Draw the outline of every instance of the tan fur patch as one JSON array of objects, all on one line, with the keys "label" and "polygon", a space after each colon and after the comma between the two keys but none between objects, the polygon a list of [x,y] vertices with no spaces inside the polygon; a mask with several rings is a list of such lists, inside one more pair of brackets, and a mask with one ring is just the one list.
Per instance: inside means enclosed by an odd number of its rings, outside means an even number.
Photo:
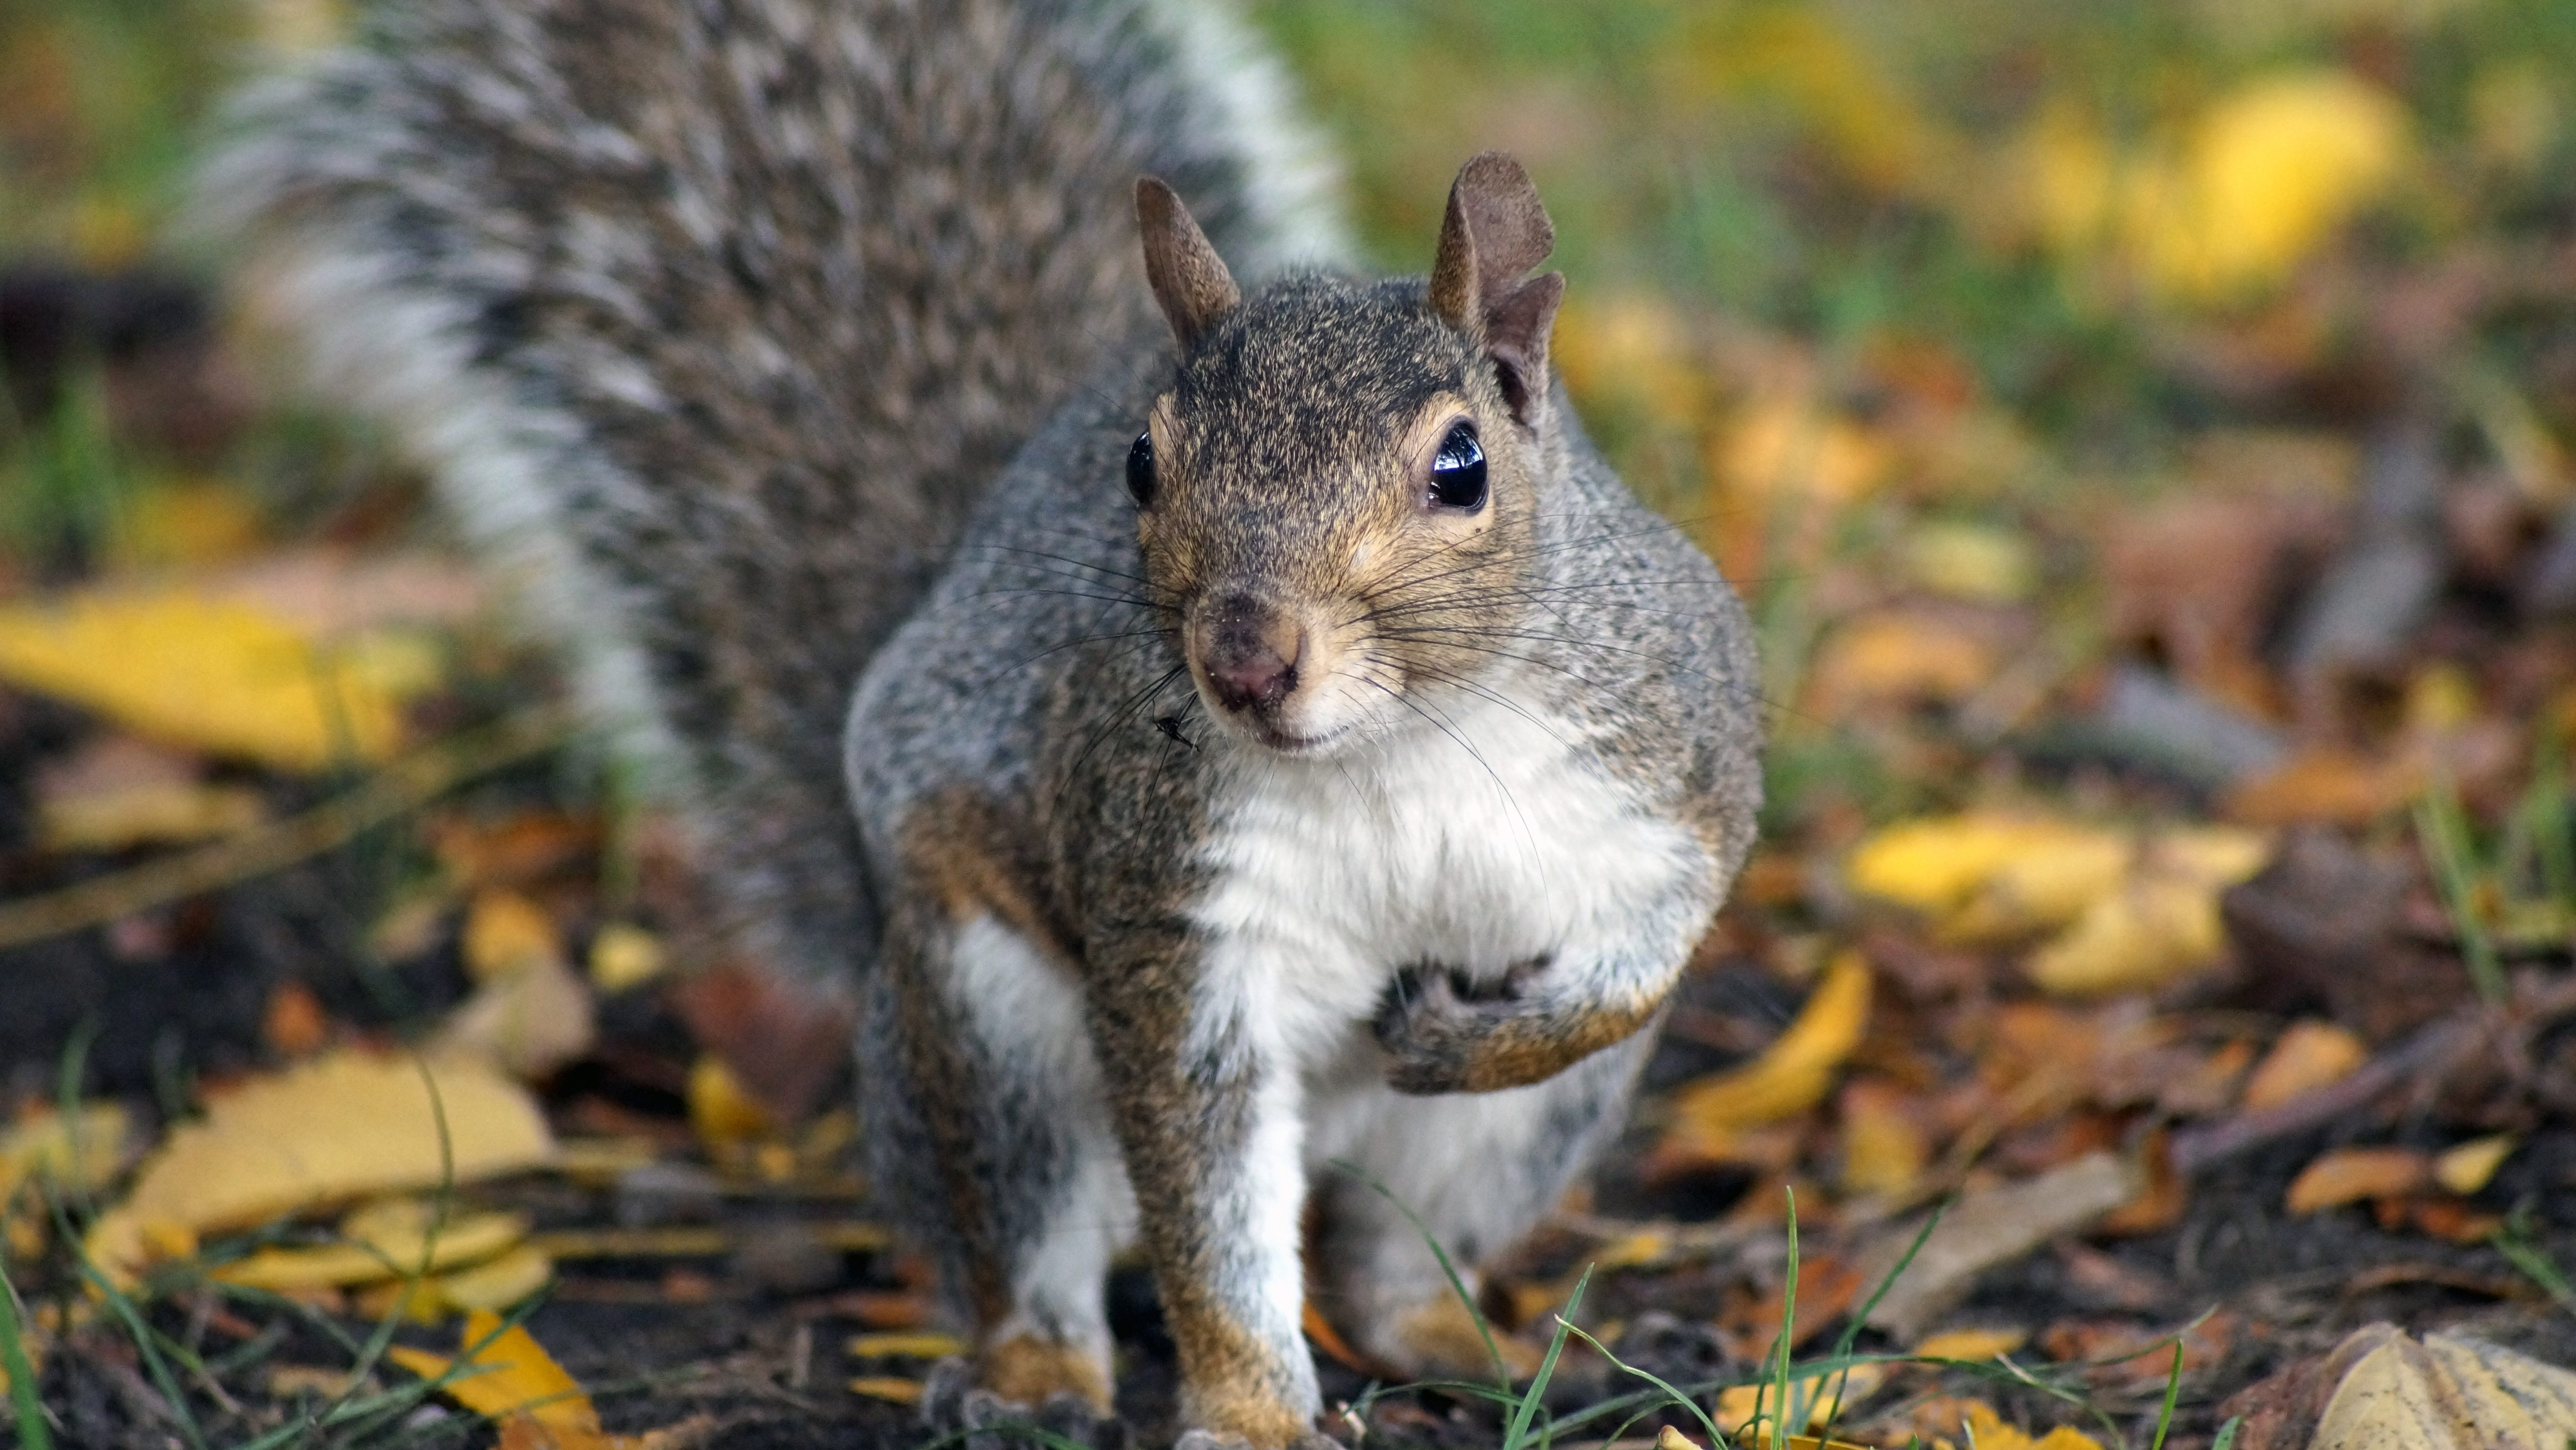
[{"label": "tan fur patch", "polygon": [[929,797],[906,818],[901,837],[904,860],[915,881],[939,901],[950,920],[962,923],[989,912],[1052,962],[1072,973],[1076,956],[1065,944],[1070,938],[1043,896],[1034,859],[1034,832],[1010,818],[982,792],[958,786]]},{"label": "tan fur patch", "polygon": [[1092,1358],[1077,1348],[1030,1335],[1017,1335],[986,1348],[978,1358],[978,1379],[982,1386],[1006,1400],[1035,1407],[1055,1395],[1069,1392],[1080,1396],[1097,1411],[1106,1414],[1113,1408],[1110,1384]]},{"label": "tan fur patch", "polygon": [[[1480,1379],[1491,1373],[1492,1358],[1474,1319],[1455,1294],[1444,1289],[1437,1297],[1398,1316],[1392,1331],[1396,1348],[1404,1357],[1407,1374]],[[1493,1331],[1494,1348],[1516,1380],[1534,1376],[1544,1355],[1536,1345],[1498,1329]]]},{"label": "tan fur patch", "polygon": [[1591,1054],[1628,1038],[1652,1020],[1661,1003],[1649,998],[1632,1006],[1605,1005],[1567,1024],[1549,1024],[1552,1030],[1522,1031],[1504,1030],[1477,1048],[1462,1074],[1462,1091],[1490,1092],[1546,1080]]}]

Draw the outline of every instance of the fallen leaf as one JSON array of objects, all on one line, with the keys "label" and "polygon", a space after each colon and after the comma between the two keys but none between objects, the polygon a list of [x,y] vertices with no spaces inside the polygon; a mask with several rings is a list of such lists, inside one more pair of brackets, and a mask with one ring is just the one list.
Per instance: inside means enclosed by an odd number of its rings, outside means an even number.
[{"label": "fallen leaf", "polygon": [[2286,1207],[2293,1216],[2306,1216],[2328,1208],[2380,1197],[2411,1194],[2429,1183],[2433,1166],[2425,1154],[2404,1148],[2351,1148],[2332,1150],[2311,1161],[2292,1182],[2286,1194]]},{"label": "fallen leaf", "polygon": [[176,1127],[143,1165],[126,1200],[101,1218],[89,1234],[92,1257],[121,1283],[167,1248],[205,1233],[252,1227],[294,1213],[366,1196],[472,1182],[546,1162],[553,1143],[533,1099],[491,1065],[469,1059],[406,1060],[343,1049],[277,1074],[251,1080],[209,1103],[205,1120]]},{"label": "fallen leaf", "polygon": [[668,965],[668,954],[655,934],[629,923],[613,922],[602,927],[593,937],[588,966],[590,981],[600,992],[613,994],[631,989],[659,977]]},{"label": "fallen leaf", "polygon": [[775,1117],[745,1090],[725,1060],[711,1053],[702,1054],[691,1068],[685,1093],[691,1125],[711,1152],[734,1155],[753,1143],[772,1138],[780,1131]]},{"label": "fallen leaf", "polygon": [[2037,582],[2037,559],[2029,541],[2021,534],[1988,525],[1937,522],[1918,526],[1906,541],[1905,556],[1908,572],[1919,586],[1931,592],[1972,603],[2015,604],[2029,597]]},{"label": "fallen leaf", "polygon": [[2432,1174],[2434,1182],[2450,1193],[2466,1196],[2481,1192],[2518,1146],[2518,1138],[2509,1134],[2498,1134],[2465,1142],[2445,1151],[2434,1160]]},{"label": "fallen leaf", "polygon": [[1793,1022],[1752,1062],[1681,1088],[1673,1097],[1673,1121],[1657,1154],[1690,1159],[1702,1153],[1720,1153],[1738,1132],[1795,1116],[1820,1103],[1832,1087],[1836,1073],[1864,1036],[1871,997],[1870,968],[1858,952],[1846,951],[1833,960]]},{"label": "fallen leaf", "polygon": [[1951,703],[1967,697],[1994,676],[2000,664],[1994,647],[1979,635],[1931,614],[1890,610],[1859,616],[1838,626],[1821,645],[1812,673],[1813,709],[1824,718],[1834,719],[1863,704],[1883,701]]},{"label": "fallen leaf", "polygon": [[1925,1132],[1908,1110],[1910,1094],[1893,1084],[1870,1078],[1846,1083],[1838,1102],[1843,1141],[1843,1188],[1847,1194],[1900,1198],[1914,1187],[1929,1160],[1930,1148]]},{"label": "fallen leaf", "polygon": [[2116,836],[2043,818],[2017,815],[1970,813],[1961,815],[1901,822],[1876,832],[1859,845],[1846,861],[1846,879],[1860,892],[1938,916],[1955,911],[2001,871],[2022,860],[2070,850],[2099,853],[2107,840],[2118,851]]},{"label": "fallen leaf", "polygon": [[2027,1331],[2016,1328],[1951,1330],[1929,1336],[1916,1344],[1911,1354],[1922,1359],[1980,1362],[2013,1352],[2028,1340]]},{"label": "fallen leaf", "polygon": [[[2027,1180],[1966,1193],[1950,1206],[1909,1264],[1882,1295],[1867,1321],[1905,1340],[1917,1336],[1924,1325],[1966,1293],[1976,1276],[1994,1265],[2007,1262],[2061,1234],[2074,1231],[2135,1197],[2144,1182],[2139,1167],[2107,1152],[2096,1152]],[[1857,1261],[1861,1280],[1874,1286],[1888,1279],[1921,1232],[1920,1220],[1884,1229]]]},{"label": "fallen leaf", "polygon": [[90,1193],[106,1185],[122,1163],[130,1125],[126,1109],[112,1101],[80,1104],[76,1111],[66,1116],[50,1106],[39,1107],[20,1121],[0,1131],[0,1209],[6,1208],[22,1185],[32,1181],[52,1182],[73,1193]]},{"label": "fallen leaf", "polygon": [[2104,1450],[2099,1442],[2069,1426],[2056,1427],[2042,1435],[2034,1436],[2004,1422],[1991,1408],[1980,1401],[1972,1401],[1963,1428],[1968,1441],[1978,1450]]},{"label": "fallen leaf", "polygon": [[389,1347],[387,1357],[425,1380],[444,1380],[439,1391],[471,1411],[495,1420],[523,1414],[541,1425],[588,1439],[577,1443],[605,1445],[594,1406],[577,1381],[544,1350],[522,1325],[505,1326],[497,1313],[478,1311],[468,1314],[461,1335],[460,1356],[452,1358],[402,1346]]},{"label": "fallen leaf", "polygon": [[588,1052],[596,1036],[596,1009],[589,987],[555,954],[531,958],[517,969],[484,981],[446,1020],[433,1042],[435,1052],[484,1058],[523,1080],[539,1079]]},{"label": "fallen leaf", "polygon": [[220,1282],[277,1292],[319,1286],[349,1287],[443,1270],[492,1258],[524,1239],[530,1227],[525,1215],[493,1212],[465,1214],[440,1225],[431,1206],[416,1200],[396,1200],[358,1210],[342,1223],[342,1243],[303,1248],[265,1248],[214,1269],[210,1276]]},{"label": "fallen leaf", "polygon": [[75,594],[48,603],[0,609],[0,679],[96,709],[141,734],[179,747],[254,760],[285,770],[315,771],[351,760],[382,761],[400,747],[402,702],[424,686],[413,669],[342,647],[327,647],[264,611],[179,590]]},{"label": "fallen leaf", "polygon": [[462,953],[467,970],[479,981],[488,982],[549,961],[560,962],[562,954],[559,936],[552,918],[522,894],[504,889],[490,888],[477,892],[468,911],[462,939]]},{"label": "fallen leaf", "polygon": [[898,1404],[911,1405],[919,1403],[926,1388],[921,1381],[897,1377],[868,1376],[852,1378],[847,1387],[855,1394]]},{"label": "fallen leaf", "polygon": [[425,1286],[444,1307],[458,1310],[496,1312],[506,1311],[542,1291],[553,1280],[553,1260],[535,1245],[522,1244],[490,1259],[435,1277]]},{"label": "fallen leaf", "polygon": [[2298,754],[2270,772],[2239,783],[2221,802],[2221,811],[2227,818],[2259,826],[2311,823],[2363,826],[2401,809],[2421,794],[2424,778],[2420,764],[2407,760],[2381,761],[2341,749],[2321,748]]},{"label": "fallen leaf", "polygon": [[2041,989],[2060,995],[2088,995],[2154,988],[2218,961],[2225,942],[2215,887],[2168,877],[2149,877],[2094,902],[2065,934],[2043,945],[2025,962],[2025,974]]},{"label": "fallen leaf", "polygon": [[847,1352],[854,1358],[907,1357],[933,1360],[964,1355],[970,1352],[970,1346],[957,1336],[934,1332],[875,1332],[851,1336],[846,1343]]},{"label": "fallen leaf", "polygon": [[2348,1338],[2329,1363],[2348,1363],[2318,1419],[2311,1446],[2316,1450],[2488,1450],[2492,1447],[2557,1447],[2576,1439],[2576,1373],[2482,1342],[2436,1333],[2416,1340],[2386,1325],[2373,1325]]},{"label": "fallen leaf", "polygon": [[2268,1109],[2341,1080],[2368,1061],[2368,1049],[2354,1034],[2331,1022],[2302,1018],[2285,1029],[2256,1067],[2245,1088],[2242,1105],[2251,1112]]},{"label": "fallen leaf", "polygon": [[329,1039],[330,1025],[328,1015],[316,993],[302,982],[290,980],[280,983],[270,994],[262,1013],[261,1038],[275,1052],[284,1058],[300,1058],[320,1049]]},{"label": "fallen leaf", "polygon": [[1718,1392],[1713,1419],[1731,1437],[1745,1437],[1757,1412],[1764,1418],[1760,1438],[1768,1444],[1774,1417],[1786,1418],[1797,1429],[1816,1430],[1843,1418],[1878,1390],[1886,1379],[1886,1365],[1861,1363],[1841,1372],[1810,1376],[1792,1376],[1787,1383],[1787,1413],[1782,1416],[1777,1382],[1730,1386]]},{"label": "fallen leaf", "polygon": [[2220,99],[2194,124],[2177,157],[2141,168],[2125,180],[2125,241],[2145,277],[2172,297],[2200,303],[2223,302],[2277,281],[2394,180],[2411,145],[2410,120],[2398,100],[2342,70],[2312,69],[2259,77]]}]

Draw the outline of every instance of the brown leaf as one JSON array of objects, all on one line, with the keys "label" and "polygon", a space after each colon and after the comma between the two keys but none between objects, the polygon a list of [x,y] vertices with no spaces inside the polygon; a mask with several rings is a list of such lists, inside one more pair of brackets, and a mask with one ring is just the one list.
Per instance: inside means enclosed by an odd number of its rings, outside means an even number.
[{"label": "brown leaf", "polygon": [[2329,1208],[2372,1198],[2412,1194],[2430,1181],[2431,1163],[2425,1153],[2403,1148],[2348,1148],[2329,1151],[2309,1163],[2292,1183],[2286,1195],[2286,1209],[2295,1216],[2304,1216]]}]

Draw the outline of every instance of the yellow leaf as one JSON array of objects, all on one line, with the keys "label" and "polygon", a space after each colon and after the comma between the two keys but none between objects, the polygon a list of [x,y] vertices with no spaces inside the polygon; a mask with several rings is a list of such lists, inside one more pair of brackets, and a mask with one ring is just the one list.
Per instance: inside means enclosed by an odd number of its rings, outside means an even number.
[{"label": "yellow leaf", "polygon": [[1899,1197],[1914,1187],[1930,1156],[1924,1131],[1904,1109],[1905,1092],[1885,1082],[1863,1080],[1846,1085],[1840,1101],[1844,1159],[1843,1185],[1848,1194]]},{"label": "yellow leaf", "polygon": [[2136,848],[2124,834],[2066,824],[2033,831],[2019,849],[1998,862],[1977,889],[1937,925],[1943,940],[1966,943],[2001,942],[2067,926],[2118,892],[2136,857]]},{"label": "yellow leaf", "polygon": [[92,795],[49,798],[41,802],[38,821],[40,846],[51,852],[114,852],[149,843],[185,843],[226,836],[258,825],[267,815],[261,796],[250,788],[189,782],[141,782],[129,787]]},{"label": "yellow leaf", "polygon": [[2061,1426],[2037,1437],[2003,1422],[1993,1409],[1981,1401],[1969,1401],[1964,1429],[1977,1450],[2104,1450],[2098,1442],[2071,1427]]},{"label": "yellow leaf", "polygon": [[2196,124],[2177,156],[2133,173],[2124,197],[2130,245],[2148,280],[2177,299],[2220,302],[2277,281],[2310,255],[2360,209],[2386,192],[2412,145],[2408,117],[2396,99],[2342,70],[2308,70],[2258,79],[2219,101]]},{"label": "yellow leaf", "polygon": [[560,958],[560,944],[554,921],[540,908],[517,892],[488,888],[475,894],[462,937],[462,953],[467,970],[479,981],[488,981],[516,972],[546,960]]},{"label": "yellow leaf", "polygon": [[587,985],[556,955],[542,955],[507,973],[484,981],[448,1018],[433,1041],[438,1053],[486,1058],[522,1080],[539,1078],[588,1051],[596,1034],[596,1010]]},{"label": "yellow leaf", "polygon": [[204,1121],[178,1126],[145,1162],[126,1200],[91,1229],[92,1256],[114,1276],[127,1277],[151,1259],[153,1235],[190,1235],[249,1227],[296,1212],[371,1195],[464,1183],[542,1164],[551,1152],[551,1138],[532,1098],[492,1066],[470,1059],[415,1061],[344,1050],[242,1085],[211,1102]]},{"label": "yellow leaf", "polygon": [[460,1310],[496,1312],[507,1310],[540,1292],[552,1281],[554,1270],[552,1258],[533,1246],[523,1244],[489,1260],[438,1277],[428,1284],[443,1305]]},{"label": "yellow leaf", "polygon": [[2037,582],[2037,559],[2027,539],[2016,533],[1988,526],[1962,523],[1933,523],[1918,527],[1907,541],[1905,555],[1908,571],[1919,586],[1937,594],[1976,603],[2013,604],[2028,598]]},{"label": "yellow leaf", "polygon": [[1815,710],[1828,717],[1838,716],[1856,704],[1881,700],[1949,702],[1965,698],[1992,677],[1999,666],[1993,647],[1981,637],[1946,620],[1908,612],[1884,611],[1851,619],[1832,632],[1820,650],[1814,672]]},{"label": "yellow leaf", "polygon": [[122,1161],[129,1125],[124,1107],[112,1102],[84,1103],[68,1117],[47,1108],[0,1132],[0,1207],[5,1207],[23,1183],[38,1179],[54,1182],[76,1193],[93,1191],[105,1185]]},{"label": "yellow leaf", "polygon": [[847,1342],[848,1353],[856,1358],[899,1357],[938,1359],[963,1355],[969,1352],[969,1345],[954,1335],[931,1332],[880,1332],[854,1335]]},{"label": "yellow leaf", "polygon": [[[1885,1380],[1885,1365],[1861,1363],[1843,1372],[1792,1378],[1787,1383],[1788,1415],[1800,1429],[1819,1429],[1830,1419],[1844,1418],[1853,1407],[1873,1394]],[[1777,1383],[1730,1386],[1719,1392],[1713,1419],[1731,1437],[1743,1435],[1758,1410],[1764,1419],[1762,1441],[1769,1442],[1773,1417],[1780,1413]]]},{"label": "yellow leaf", "polygon": [[401,744],[401,693],[387,688],[383,671],[338,650],[328,650],[272,615],[240,603],[204,599],[182,591],[79,594],[47,604],[0,609],[0,680],[60,696],[111,716],[140,733],[187,749],[243,757],[288,770],[318,770],[350,759],[382,760]]},{"label": "yellow leaf", "polygon": [[461,1215],[443,1226],[435,1226],[432,1206],[415,1200],[397,1200],[360,1209],[343,1222],[343,1243],[303,1248],[267,1248],[213,1270],[212,1277],[222,1282],[275,1291],[324,1286],[349,1286],[420,1274],[489,1259],[526,1237],[530,1224],[524,1215],[494,1212]]},{"label": "yellow leaf", "polygon": [[728,1066],[716,1054],[702,1054],[693,1066],[685,1090],[690,1119],[702,1142],[717,1148],[772,1136],[778,1130],[774,1118],[741,1084]]},{"label": "yellow leaf", "polygon": [[521,1325],[503,1329],[498,1314],[479,1310],[469,1313],[462,1333],[462,1355],[458,1360],[400,1346],[387,1350],[388,1357],[426,1380],[456,1371],[440,1391],[466,1408],[493,1420],[524,1413],[547,1427],[603,1440],[594,1406],[578,1384]]},{"label": "yellow leaf", "polygon": [[242,556],[257,547],[263,525],[244,488],[217,480],[190,479],[170,482],[141,492],[122,516],[114,540],[114,557],[121,567],[143,567],[216,563]]},{"label": "yellow leaf", "polygon": [[594,936],[589,961],[590,980],[597,989],[608,994],[624,991],[659,977],[667,965],[667,954],[658,938],[642,928],[628,923],[609,923]]},{"label": "yellow leaf", "polygon": [[921,1381],[897,1377],[868,1376],[852,1378],[847,1385],[852,1392],[862,1396],[907,1405],[917,1404],[923,1396],[925,1387]]},{"label": "yellow leaf", "polygon": [[2560,1446],[2576,1440],[2576,1374],[2488,1343],[2436,1333],[2418,1341],[2381,1323],[2355,1332],[2329,1357],[2328,1364],[2349,1363],[2318,1420],[2310,1450],[2466,1450],[2508,1446]]},{"label": "yellow leaf", "polygon": [[1752,1063],[1681,1088],[1673,1101],[1675,1138],[1719,1142],[1739,1130],[1790,1118],[1818,1104],[1831,1089],[1837,1070],[1863,1038],[1871,999],[1870,968],[1858,952],[1846,951],[1833,960],[1799,1015]]},{"label": "yellow leaf", "polygon": [[2155,988],[2217,961],[2225,944],[2216,891],[2205,884],[2165,877],[2149,877],[2131,882],[2126,889],[2095,901],[2067,932],[2038,948],[2024,967],[2032,983],[2053,994],[2082,995]]},{"label": "yellow leaf", "polygon": [[2017,1329],[1962,1329],[1927,1336],[1916,1345],[1911,1354],[1926,1359],[1946,1359],[1966,1361],[1985,1361],[2018,1349],[2027,1339],[2027,1332]]},{"label": "yellow leaf", "polygon": [[2499,1134],[2468,1141],[2443,1152],[2434,1160],[2433,1175],[2435,1182],[2448,1192],[2465,1196],[2481,1192],[2518,1146],[2518,1140],[2511,1134]]},{"label": "yellow leaf", "polygon": [[1771,509],[1835,511],[1872,491],[1886,476],[1894,460],[1884,444],[1852,422],[1821,413],[1801,399],[1785,398],[1755,407],[1730,431],[1718,461],[1720,474],[1741,498]]},{"label": "yellow leaf", "polygon": [[2303,1018],[2286,1028],[2251,1074],[2243,1093],[2243,1106],[2249,1110],[2264,1110],[2339,1080],[2360,1067],[2368,1058],[2368,1048],[2349,1031],[2333,1023]]},{"label": "yellow leaf", "polygon": [[1860,892],[1930,913],[1950,910],[1986,881],[2002,864],[2036,845],[2043,847],[2064,839],[2055,824],[2018,816],[1972,813],[1957,816],[1906,821],[1881,829],[1861,843],[1846,863],[1847,880]]}]

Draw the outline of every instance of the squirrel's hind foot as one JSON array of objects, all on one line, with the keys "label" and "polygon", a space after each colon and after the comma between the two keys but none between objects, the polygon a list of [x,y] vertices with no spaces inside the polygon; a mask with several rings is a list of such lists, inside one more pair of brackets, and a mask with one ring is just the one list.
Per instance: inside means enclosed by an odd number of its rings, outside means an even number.
[{"label": "squirrel's hind foot", "polygon": [[937,1362],[927,1375],[919,1412],[924,1427],[940,1438],[961,1434],[963,1450],[1002,1450],[1006,1447],[1053,1443],[1033,1431],[1095,1450],[1132,1450],[1133,1436],[1129,1425],[1113,1412],[1102,1412],[1082,1391],[1062,1390],[1046,1395],[1035,1404],[1007,1397],[979,1384],[975,1367],[965,1358],[951,1357]]}]

